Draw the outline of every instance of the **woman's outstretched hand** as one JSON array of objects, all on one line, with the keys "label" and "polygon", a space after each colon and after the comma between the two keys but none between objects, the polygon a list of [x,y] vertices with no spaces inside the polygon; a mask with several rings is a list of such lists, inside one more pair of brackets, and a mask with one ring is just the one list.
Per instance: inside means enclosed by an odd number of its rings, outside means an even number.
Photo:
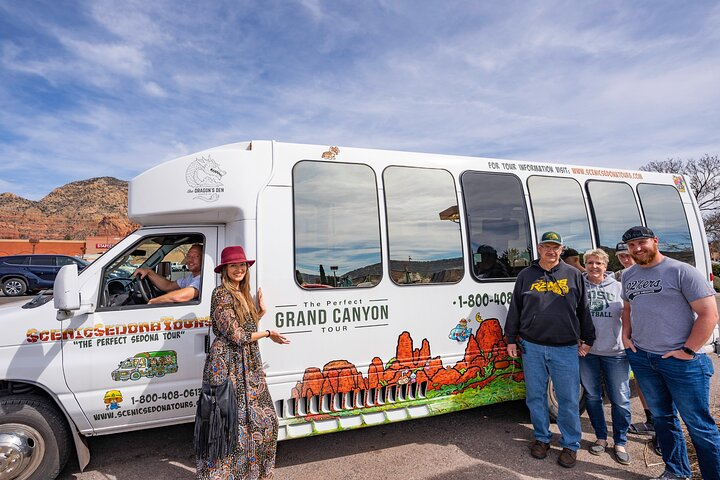
[{"label": "woman's outstretched hand", "polygon": [[270,330],[270,334],[269,338],[274,342],[280,344],[289,344],[290,342],[289,340],[278,332],[274,330]]}]

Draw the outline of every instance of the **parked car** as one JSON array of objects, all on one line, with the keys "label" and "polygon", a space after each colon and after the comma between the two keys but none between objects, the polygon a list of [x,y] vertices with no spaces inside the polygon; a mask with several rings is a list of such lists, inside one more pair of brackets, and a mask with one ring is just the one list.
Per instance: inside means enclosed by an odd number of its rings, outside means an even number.
[{"label": "parked car", "polygon": [[56,276],[62,266],[75,263],[80,271],[90,264],[82,259],[64,255],[36,254],[38,255],[16,255],[0,257],[0,285],[5,296],[17,296],[45,289],[52,288]]}]

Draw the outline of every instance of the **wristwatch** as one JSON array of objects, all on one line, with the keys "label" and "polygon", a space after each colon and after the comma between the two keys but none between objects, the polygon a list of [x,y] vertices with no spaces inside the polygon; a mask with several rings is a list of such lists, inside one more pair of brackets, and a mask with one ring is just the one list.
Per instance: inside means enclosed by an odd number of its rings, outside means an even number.
[{"label": "wristwatch", "polygon": [[697,353],[691,349],[686,346],[683,345],[680,350],[689,355],[693,357],[696,357]]}]

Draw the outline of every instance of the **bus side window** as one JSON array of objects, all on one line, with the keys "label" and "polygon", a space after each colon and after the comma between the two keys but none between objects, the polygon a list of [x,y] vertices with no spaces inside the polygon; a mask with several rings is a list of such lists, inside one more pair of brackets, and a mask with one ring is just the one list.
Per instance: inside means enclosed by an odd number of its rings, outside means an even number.
[{"label": "bus side window", "polygon": [[582,191],[580,185],[575,179],[558,177],[532,176],[527,180],[537,239],[546,231],[554,231],[560,233],[567,247],[577,250],[582,258],[582,253],[593,247],[591,237],[588,216]]},{"label": "bus side window", "polygon": [[624,268],[614,254],[617,243],[621,242],[622,235],[629,227],[642,224],[642,222],[632,187],[628,183],[594,180],[586,181],[586,187],[590,200],[597,238],[597,245],[608,253],[610,258],[608,271],[617,271]]},{"label": "bus side window", "polygon": [[637,189],[645,219],[645,225],[652,229],[659,239],[658,249],[664,255],[689,264],[695,267],[695,258],[691,235],[684,207],[680,195],[675,187],[670,185],[639,184]]},{"label": "bus side window", "polygon": [[295,278],[300,287],[308,289],[371,287],[380,282],[382,274],[378,196],[374,171],[368,165],[331,162],[301,161],[293,168],[293,186]]},{"label": "bus side window", "polygon": [[465,205],[471,271],[475,279],[513,278],[530,263],[532,250],[529,223],[521,182],[515,175],[509,174],[474,172],[464,172],[461,177],[462,192]]},{"label": "bus side window", "polygon": [[453,177],[447,170],[410,167],[390,166],[383,173],[383,178],[387,218],[387,229],[390,275],[393,282],[399,285],[453,283],[460,281],[463,276],[462,240],[460,230],[456,189]]}]

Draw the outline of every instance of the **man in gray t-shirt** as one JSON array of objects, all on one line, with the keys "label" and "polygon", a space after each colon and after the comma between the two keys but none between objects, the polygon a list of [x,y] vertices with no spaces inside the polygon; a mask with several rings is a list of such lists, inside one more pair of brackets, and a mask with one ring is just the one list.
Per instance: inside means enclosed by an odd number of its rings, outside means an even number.
[{"label": "man in gray t-shirt", "polygon": [[708,280],[704,279],[697,269],[685,263],[667,257],[654,266],[633,266],[625,270],[622,277],[623,291],[623,300],[631,303],[632,313],[631,322],[632,340],[635,346],[643,350],[662,355],[672,351],[681,350],[689,336],[695,323],[695,315],[691,306],[692,302],[704,298],[714,296],[714,291]]},{"label": "man in gray t-shirt", "polygon": [[653,416],[656,434],[665,464],[664,478],[689,478],[691,474],[684,437],[677,415],[679,411],[695,446],[703,478],[720,478],[720,435],[709,409],[709,387],[713,369],[712,362],[701,350],[718,323],[718,312],[713,288],[698,270],[686,264],[664,256],[658,249],[658,239],[650,228],[638,225],[626,231],[622,239],[637,264],[625,270],[622,276],[622,297],[625,302],[622,318],[623,328],[623,342],[628,359]]}]

